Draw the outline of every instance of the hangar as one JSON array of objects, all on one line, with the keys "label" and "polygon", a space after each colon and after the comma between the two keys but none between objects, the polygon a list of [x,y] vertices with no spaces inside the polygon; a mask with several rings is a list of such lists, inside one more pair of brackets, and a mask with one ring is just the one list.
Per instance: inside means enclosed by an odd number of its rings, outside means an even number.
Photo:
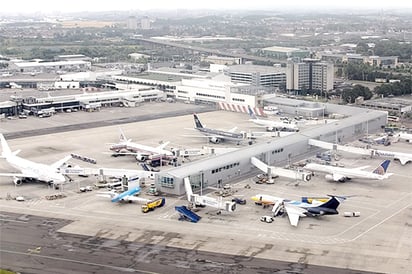
[{"label": "hangar", "polygon": [[[308,145],[308,139],[315,139],[329,142],[344,143],[352,141],[362,135],[375,132],[382,130],[387,122],[387,112],[371,110],[355,107],[330,104],[325,104],[325,108],[331,113],[336,113],[344,115],[352,114],[350,116],[341,120],[302,131],[298,133],[266,142],[254,144],[228,153],[189,163],[160,172],[155,176],[155,184],[162,192],[171,194],[180,195],[185,193],[183,181],[184,177],[189,177],[194,190],[202,187],[215,186],[219,186],[252,174],[257,170],[251,163],[251,157],[255,157],[268,164],[281,167],[314,155],[319,149]],[[302,102],[296,99],[296,105]]]}]

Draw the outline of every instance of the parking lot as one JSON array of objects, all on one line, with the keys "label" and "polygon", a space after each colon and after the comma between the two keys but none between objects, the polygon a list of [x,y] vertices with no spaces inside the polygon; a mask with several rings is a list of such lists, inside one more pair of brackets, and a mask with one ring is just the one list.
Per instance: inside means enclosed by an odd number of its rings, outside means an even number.
[{"label": "parking lot", "polygon": [[[411,266],[412,234],[411,188],[412,176],[409,172],[411,165],[405,166],[392,162],[388,170],[395,174],[385,181],[352,180],[346,183],[327,182],[322,174],[316,174],[308,183],[276,178],[274,184],[256,184],[252,177],[239,180],[230,185],[234,195],[222,199],[246,198],[246,205],[237,205],[236,212],[217,215],[213,208],[204,208],[197,212],[202,218],[199,223],[180,222],[174,207],[178,205],[187,205],[186,196],[178,197],[166,196],[166,205],[149,213],[142,213],[139,204],[113,204],[107,199],[95,195],[99,190],[80,192],[80,187],[96,184],[96,178],[73,177],[74,181],[61,189],[67,197],[51,200],[44,197],[57,192],[43,184],[32,183],[14,187],[9,177],[0,178],[1,198],[0,202],[2,209],[6,211],[69,219],[74,221],[61,228],[61,232],[83,235],[96,235],[111,239],[123,239],[154,244],[230,254],[311,264],[389,273],[408,273]],[[118,141],[118,125],[106,126],[9,140],[12,150],[22,149],[19,156],[41,163],[51,163],[71,153],[75,153],[96,159],[98,167],[141,169],[132,157],[111,157],[108,150],[109,144]],[[272,224],[259,221],[261,216],[270,214],[270,209],[255,205],[250,197],[257,194],[266,194],[298,200],[304,196],[346,195],[350,197],[338,208],[340,215],[312,218],[301,218],[298,227],[291,227],[287,217],[277,217]],[[197,148],[211,145],[203,138],[192,137],[199,134],[188,129],[193,128],[193,115],[184,115],[176,117],[122,124],[121,127],[127,137],[138,143],[155,146],[162,141],[171,141],[169,148]],[[235,125],[241,130],[256,129],[245,114],[216,111],[199,114],[199,118],[207,127],[229,129]],[[373,170],[382,160],[346,154],[340,156],[339,164],[346,167],[371,166],[366,170]],[[69,123],[74,119],[81,122],[83,115],[93,118],[93,113],[61,113],[49,120],[43,119],[45,125],[52,127]],[[33,127],[34,116],[23,120],[6,122],[5,133]],[[397,143],[385,148],[386,150],[411,151],[412,145],[405,143]],[[104,117],[114,116],[118,109],[113,108],[99,114]],[[345,211],[360,211],[360,217],[343,217]],[[11,172],[3,159],[0,163],[0,172]],[[25,196],[25,201],[6,200],[8,197]],[[209,188],[204,191],[215,198],[217,190]],[[236,147],[236,144],[222,143],[215,147]],[[75,165],[88,166],[94,165],[72,160]],[[144,111],[144,109],[136,108],[129,111]],[[145,187],[141,196],[151,198],[145,194]],[[14,128],[11,122],[17,122]]]}]

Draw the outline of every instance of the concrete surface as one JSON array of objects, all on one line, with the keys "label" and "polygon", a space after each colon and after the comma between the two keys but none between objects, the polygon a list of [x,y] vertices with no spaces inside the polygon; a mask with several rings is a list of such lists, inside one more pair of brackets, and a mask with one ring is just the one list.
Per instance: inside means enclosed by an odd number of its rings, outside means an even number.
[{"label": "concrete surface", "polygon": [[[322,174],[317,175],[308,183],[299,183],[278,178],[274,185],[256,185],[251,177],[234,183],[235,196],[247,198],[247,205],[239,205],[234,213],[223,213],[219,215],[211,208],[202,209],[198,213],[202,218],[199,223],[180,222],[174,205],[186,205],[186,197],[166,197],[166,206],[146,214],[142,213],[138,204],[113,204],[105,198],[95,196],[97,190],[79,194],[79,186],[94,185],[96,178],[75,178],[73,183],[65,185],[64,192],[68,197],[57,200],[46,200],[45,196],[57,191],[36,182],[15,187],[9,178],[0,178],[0,204],[3,214],[32,215],[69,220],[56,231],[79,237],[107,239],[95,244],[100,247],[110,244],[110,240],[153,245],[157,247],[145,254],[135,255],[145,262],[154,262],[151,255],[169,247],[196,251],[226,254],[231,258],[242,257],[290,262],[299,265],[292,273],[330,273],[330,270],[310,272],[310,265],[383,273],[409,273],[412,266],[412,205],[410,165],[402,166],[398,163],[391,163],[388,171],[396,173],[386,181],[353,180],[346,183],[327,182]],[[97,159],[98,166],[125,168],[139,168],[132,157],[111,157],[107,153],[108,144],[118,140],[118,125],[111,126],[94,128],[22,138],[12,139],[9,143],[13,150],[22,149],[20,156],[43,163],[51,163],[70,153],[76,153]],[[339,207],[340,215],[312,218],[302,218],[298,227],[291,227],[287,218],[278,217],[270,224],[259,222],[260,216],[269,214],[271,210],[254,205],[249,197],[261,193],[298,200],[302,196],[322,196],[328,194],[353,195]],[[184,135],[196,133],[184,129],[194,127],[192,114],[164,119],[125,124],[120,125],[127,136],[137,142],[154,146],[160,141],[171,141],[171,147],[200,147],[207,144],[205,140]],[[207,126],[228,129],[236,125],[241,130],[253,129],[253,125],[245,114],[216,111],[201,114],[200,118]],[[343,155],[341,163],[348,167],[369,165],[372,171],[383,159],[364,159],[351,155]],[[412,152],[412,144],[397,143],[384,149]],[[189,265],[183,260],[170,263],[179,267],[181,273],[191,273]],[[277,269],[274,267],[260,271],[251,267],[247,273],[273,273]],[[344,211],[360,211],[362,216],[350,218],[343,217]],[[123,267],[122,256],[116,255],[111,265]],[[13,197],[20,195],[26,196],[26,201],[6,200],[7,194]],[[1,159],[0,172],[11,172],[7,164]],[[15,247],[11,244],[2,249],[3,256]],[[229,267],[221,272],[239,273]],[[88,255],[84,255],[84,262],[93,262]],[[51,240],[46,244],[46,248],[54,244]],[[216,146],[231,146],[231,144],[220,144]],[[163,274],[163,269],[153,270]],[[209,189],[210,195],[214,196],[214,191]],[[6,131],[13,132],[11,125]],[[122,246],[117,252],[124,252]]]}]

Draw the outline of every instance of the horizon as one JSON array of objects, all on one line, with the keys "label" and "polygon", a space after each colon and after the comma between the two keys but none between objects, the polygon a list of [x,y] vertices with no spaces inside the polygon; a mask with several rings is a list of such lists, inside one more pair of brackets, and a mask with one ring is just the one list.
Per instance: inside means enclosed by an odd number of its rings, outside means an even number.
[{"label": "horizon", "polygon": [[252,2],[241,2],[234,0],[219,1],[215,0],[210,0],[206,2],[201,2],[185,0],[178,0],[173,2],[162,0],[153,0],[149,2],[140,2],[129,0],[119,0],[115,2],[99,2],[96,6],[95,2],[87,2],[76,0],[68,2],[44,0],[33,1],[27,0],[17,0],[6,3],[8,4],[2,8],[1,14],[34,14],[65,13],[123,11],[170,11],[183,10],[194,11],[199,10],[222,11],[292,11],[326,11],[383,10],[399,10],[412,9],[412,2],[400,0],[388,1],[380,1],[366,0],[362,1],[352,0],[347,0],[343,2],[335,2],[320,0],[313,0],[309,2],[302,0],[290,0],[285,3],[277,3],[273,1],[263,0],[256,0]]}]

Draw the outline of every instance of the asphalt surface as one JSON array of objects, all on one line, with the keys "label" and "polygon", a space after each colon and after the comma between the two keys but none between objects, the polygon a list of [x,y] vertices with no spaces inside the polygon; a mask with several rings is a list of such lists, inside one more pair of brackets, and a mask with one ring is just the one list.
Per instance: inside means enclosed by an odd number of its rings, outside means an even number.
[{"label": "asphalt surface", "polygon": [[[102,113],[102,120],[88,122],[84,122],[84,120],[78,120],[72,124],[62,125],[63,126],[41,127],[42,120],[37,123],[38,127],[35,126],[33,129],[19,130],[12,132],[4,133],[5,138],[10,139],[40,135],[77,130],[109,126],[118,125],[143,121],[147,121],[169,117],[176,117],[191,114],[195,112],[198,113],[207,112],[215,110],[214,106],[183,105],[186,107],[184,108],[176,108],[172,110],[164,111],[155,111],[148,113],[139,113],[128,116],[118,117],[114,117],[109,114],[105,118]],[[107,112],[107,109],[103,109],[103,113]],[[48,120],[48,118],[44,118],[44,122]],[[37,118],[38,122],[41,118]],[[73,116],[77,114],[74,112]]]},{"label": "asphalt surface", "polygon": [[214,273],[336,273],[371,273],[366,272],[310,265],[298,262],[294,263],[261,259],[245,256],[231,256],[223,254],[176,248],[162,245],[144,244],[137,241],[132,242],[119,239],[115,240],[102,238],[97,235],[91,237],[58,232],[59,228],[69,224],[67,220],[12,213],[1,211],[0,216],[1,231],[0,246],[0,265],[2,269],[8,269],[22,273]]}]

